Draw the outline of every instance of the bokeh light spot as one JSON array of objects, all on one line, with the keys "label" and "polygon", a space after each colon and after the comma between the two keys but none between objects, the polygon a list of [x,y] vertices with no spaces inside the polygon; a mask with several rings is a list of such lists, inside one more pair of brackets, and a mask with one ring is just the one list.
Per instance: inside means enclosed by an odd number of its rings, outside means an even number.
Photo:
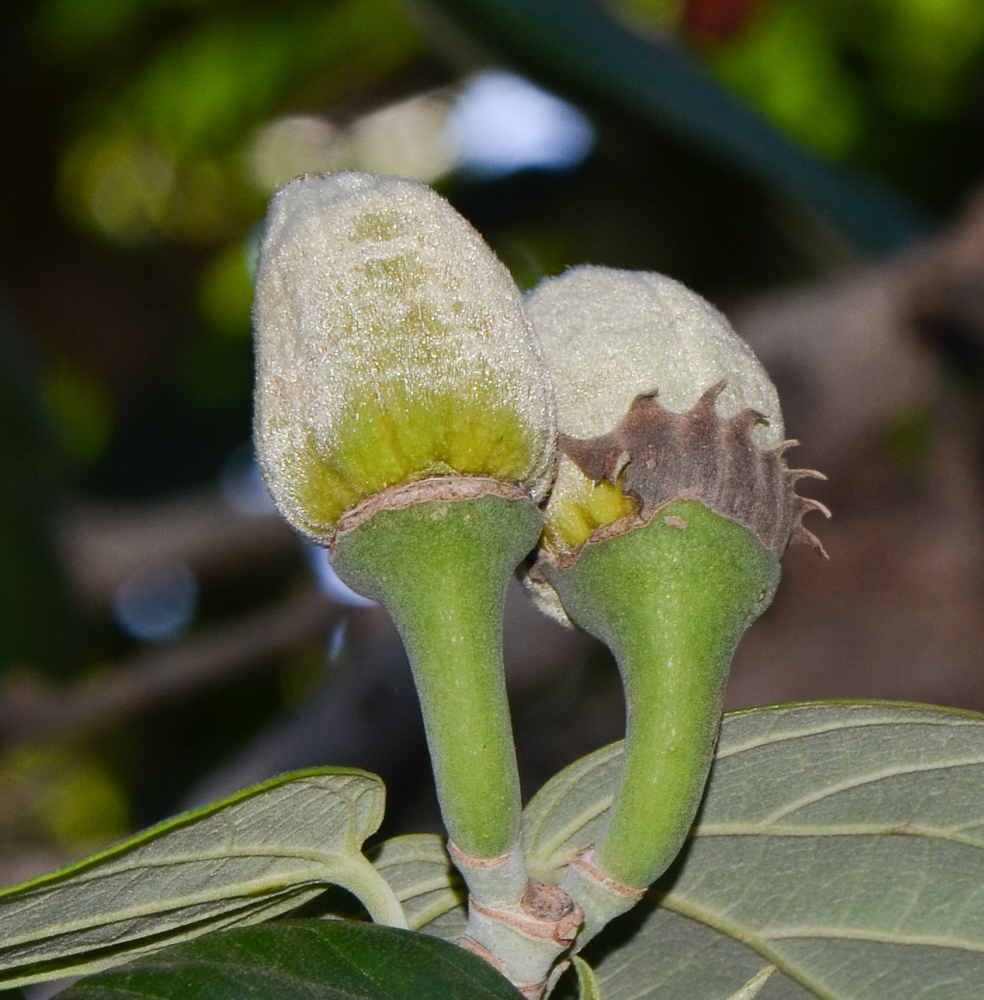
[{"label": "bokeh light spot", "polygon": [[325,118],[313,115],[288,115],[268,122],[254,132],[249,142],[246,153],[247,172],[250,181],[261,193],[270,194],[291,179],[304,173],[322,173],[342,166],[343,141],[338,128]]},{"label": "bokeh light spot", "polygon": [[197,581],[189,568],[181,563],[155,567],[132,574],[117,587],[113,600],[114,615],[119,625],[133,637],[148,642],[158,642],[177,637],[190,625],[196,609],[198,596]]},{"label": "bokeh light spot", "polygon": [[540,89],[521,77],[501,70],[478,75],[461,91],[446,121],[447,135],[464,169],[483,176],[500,176],[530,168],[561,170],[574,167],[587,157],[594,143],[594,129],[586,116],[575,107]]},{"label": "bokeh light spot", "polygon": [[158,231],[163,225],[175,176],[174,165],[163,151],[151,144],[123,137],[115,137],[105,140],[96,136],[87,136],[69,153],[64,166],[64,183],[70,203],[80,198],[89,218],[104,235],[121,242],[140,242]]}]

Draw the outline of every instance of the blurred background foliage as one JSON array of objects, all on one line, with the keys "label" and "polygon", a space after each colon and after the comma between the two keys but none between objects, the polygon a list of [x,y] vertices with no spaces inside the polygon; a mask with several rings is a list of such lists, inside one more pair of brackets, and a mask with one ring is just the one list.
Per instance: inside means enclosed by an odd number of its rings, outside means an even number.
[{"label": "blurred background foliage", "polygon": [[[0,12],[0,179],[0,676],[41,697],[98,686],[114,670],[262,609],[311,575],[311,556],[289,541],[257,542],[231,573],[142,552],[153,529],[142,521],[177,497],[213,491],[228,520],[270,517],[250,465],[250,269],[265,201],[277,186],[298,173],[350,168],[419,177],[442,190],[480,229],[525,287],[580,261],[667,271],[724,307],[795,281],[841,272],[868,257],[904,248],[952,217],[980,178],[984,113],[984,3],[972,0],[413,0],[9,0]],[[81,736],[8,740],[0,752],[0,854],[26,846],[57,861],[165,814],[255,732],[299,705],[346,655],[345,612],[337,612],[328,654],[319,634],[265,656],[274,666]],[[65,553],[86,551],[79,535],[138,553],[109,583],[97,586]],[[886,427],[886,448],[916,469],[931,430],[918,407]],[[583,666],[537,696],[556,708],[590,683]],[[166,530],[196,535],[192,513]]]}]

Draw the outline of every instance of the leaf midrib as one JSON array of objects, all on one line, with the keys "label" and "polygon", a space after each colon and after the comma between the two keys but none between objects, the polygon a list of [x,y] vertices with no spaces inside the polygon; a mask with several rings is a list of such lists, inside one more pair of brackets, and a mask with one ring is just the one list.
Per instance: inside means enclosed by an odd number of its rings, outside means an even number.
[{"label": "leaf midrib", "polygon": [[[274,876],[228,882],[210,892],[204,891],[189,895],[166,898],[158,897],[142,906],[113,910],[65,924],[50,924],[35,933],[13,937],[4,937],[0,942],[0,952],[57,935],[74,933],[102,926],[111,926],[128,920],[155,915],[163,916],[197,905],[230,901],[245,897],[271,895],[321,881],[316,877],[320,869],[331,872],[333,885],[340,865],[347,866],[348,858],[344,855],[327,854],[323,852],[306,852],[296,855],[285,855],[273,851],[237,854],[244,858],[257,857],[290,858],[297,857],[315,862],[318,867],[309,869],[311,875],[301,880],[285,879],[289,873],[281,872]],[[126,869],[117,870],[114,874],[136,873],[142,870],[168,867],[179,862],[168,861],[159,864],[141,865]],[[32,901],[24,900],[23,914],[29,914],[34,907],[51,901],[38,899]],[[226,855],[196,856],[192,861],[222,860]],[[107,916],[111,917],[112,923],[107,924]],[[87,881],[99,881],[94,877]]]}]

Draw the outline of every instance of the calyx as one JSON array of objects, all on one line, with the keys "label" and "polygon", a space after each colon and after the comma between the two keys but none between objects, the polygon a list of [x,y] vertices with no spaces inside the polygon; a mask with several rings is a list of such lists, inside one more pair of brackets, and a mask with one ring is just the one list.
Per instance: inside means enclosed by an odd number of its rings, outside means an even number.
[{"label": "calyx", "polygon": [[[752,441],[751,430],[766,418],[756,410],[746,409],[727,419],[717,416],[715,402],[727,383],[723,380],[706,390],[689,412],[678,415],[659,404],[657,391],[637,395],[619,425],[607,434],[583,440],[560,434],[557,445],[589,478],[615,485],[640,505],[637,512],[594,531],[587,545],[649,522],[659,509],[676,500],[696,500],[716,513],[748,528],[778,558],[792,542],[805,542],[826,557],[819,539],[801,523],[804,514],[814,509],[829,517],[829,509],[817,500],[799,496],[793,487],[800,478],[827,478],[815,470],[787,468],[783,454],[798,441],[788,440],[772,450],[762,450]],[[577,552],[553,558],[561,565],[577,559]]]}]

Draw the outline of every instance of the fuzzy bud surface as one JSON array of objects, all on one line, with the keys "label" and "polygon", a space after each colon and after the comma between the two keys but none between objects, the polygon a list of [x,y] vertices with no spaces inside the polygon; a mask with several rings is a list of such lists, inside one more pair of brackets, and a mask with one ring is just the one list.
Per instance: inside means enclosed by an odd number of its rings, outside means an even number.
[{"label": "fuzzy bud surface", "polygon": [[661,405],[675,414],[690,411],[706,390],[724,380],[726,384],[716,401],[716,413],[726,419],[748,408],[757,411],[765,419],[752,430],[753,442],[765,451],[783,443],[784,431],[777,392],[760,362],[719,311],[679,282],[660,274],[583,265],[543,281],[527,297],[525,305],[556,387],[559,429],[567,435],[588,439],[614,430],[638,394],[656,392]]},{"label": "fuzzy bud surface", "polygon": [[280,190],[270,203],[259,260],[254,305],[257,370],[254,427],[259,466],[278,506],[293,525],[318,542],[327,542],[339,517],[352,506],[390,486],[430,476],[483,476],[518,484],[536,500],[543,499],[553,474],[553,394],[512,278],[474,229],[439,195],[417,182],[353,173],[298,178]]}]

